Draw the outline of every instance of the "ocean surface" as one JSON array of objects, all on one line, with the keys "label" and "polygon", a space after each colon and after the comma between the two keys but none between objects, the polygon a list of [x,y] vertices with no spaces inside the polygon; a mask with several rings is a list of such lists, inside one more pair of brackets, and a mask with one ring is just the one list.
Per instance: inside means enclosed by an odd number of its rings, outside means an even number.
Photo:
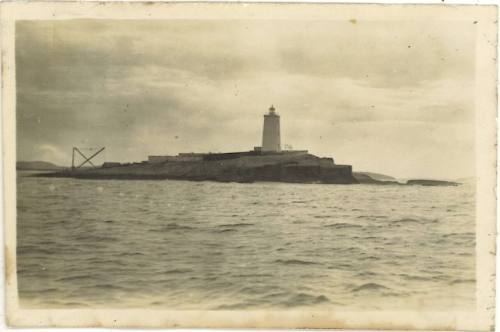
[{"label": "ocean surface", "polygon": [[472,308],[475,304],[475,263],[474,186],[465,184],[457,187],[443,187],[256,183],[250,184],[174,181],[77,180],[27,177],[28,172],[18,172],[17,269],[20,302],[23,307],[92,307],[239,310],[267,309],[288,310],[307,308],[311,310],[410,310],[414,309],[445,310]]}]

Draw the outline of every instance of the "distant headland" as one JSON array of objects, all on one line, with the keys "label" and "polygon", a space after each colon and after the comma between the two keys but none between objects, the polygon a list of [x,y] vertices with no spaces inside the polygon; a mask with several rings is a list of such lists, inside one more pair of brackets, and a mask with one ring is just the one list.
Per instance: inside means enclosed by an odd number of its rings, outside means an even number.
[{"label": "distant headland", "polygon": [[[248,151],[221,153],[180,153],[174,156],[166,155],[155,155],[149,156],[147,161],[129,163],[105,162],[99,167],[81,167],[93,157],[87,158],[83,164],[75,166],[73,157],[73,163],[71,168],[58,169],[56,165],[49,167],[44,163],[42,170],[51,170],[55,172],[48,172],[32,175],[40,177],[65,177],[81,179],[122,179],[126,180],[143,179],[161,179],[204,181],[237,182],[246,183],[260,181],[299,183],[353,184],[363,183],[368,184],[400,184],[393,178],[385,175],[367,172],[353,173],[351,165],[340,165],[335,163],[333,158],[318,157],[305,150],[281,150],[280,123],[280,117],[272,105],[264,116],[262,144]],[[405,183],[409,185],[459,185],[454,182],[431,180],[412,180]],[[36,169],[41,163],[18,162],[17,169]],[[73,154],[80,150],[73,148]]]}]

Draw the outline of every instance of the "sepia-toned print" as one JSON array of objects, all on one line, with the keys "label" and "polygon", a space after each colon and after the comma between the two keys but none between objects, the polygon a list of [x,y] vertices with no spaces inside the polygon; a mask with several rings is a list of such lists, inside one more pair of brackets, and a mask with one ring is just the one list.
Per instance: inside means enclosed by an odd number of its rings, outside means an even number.
[{"label": "sepia-toned print", "polygon": [[[133,18],[123,5],[99,5],[94,18],[75,4],[41,5],[38,17],[30,11],[32,3],[4,24],[5,55],[4,96],[5,122],[5,147],[10,146],[13,154],[6,155],[6,188],[11,204],[6,214],[7,273],[9,313],[12,325],[50,326],[205,327],[271,327],[386,328],[452,330],[465,329],[488,330],[492,324],[495,198],[495,79],[496,7],[449,7],[357,5],[360,15],[353,16],[350,5],[302,5],[265,5],[129,4],[139,11]],[[336,15],[321,10],[329,7],[340,9]],[[155,313],[166,320],[146,320]],[[57,10],[74,7],[72,15]],[[16,13],[16,4],[6,9]]]}]

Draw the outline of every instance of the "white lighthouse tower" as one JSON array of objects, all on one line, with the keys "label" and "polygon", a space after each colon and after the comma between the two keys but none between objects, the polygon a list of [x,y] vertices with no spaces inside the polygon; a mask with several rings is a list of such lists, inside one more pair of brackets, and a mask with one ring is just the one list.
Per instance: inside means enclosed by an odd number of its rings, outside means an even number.
[{"label": "white lighthouse tower", "polygon": [[262,151],[270,151],[277,152],[281,151],[280,142],[280,117],[275,111],[274,105],[269,108],[269,113],[264,115],[263,139],[262,146]]}]

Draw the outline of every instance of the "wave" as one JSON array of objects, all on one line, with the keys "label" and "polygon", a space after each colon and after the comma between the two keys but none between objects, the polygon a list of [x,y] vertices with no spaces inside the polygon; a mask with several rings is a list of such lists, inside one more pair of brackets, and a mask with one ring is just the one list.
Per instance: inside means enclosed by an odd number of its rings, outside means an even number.
[{"label": "wave", "polygon": [[384,239],[385,241],[385,238],[383,238],[376,236],[367,236],[369,237],[364,237],[361,239],[366,240],[371,240],[380,239]]},{"label": "wave", "polygon": [[415,275],[410,275],[402,273],[401,274],[397,274],[397,276],[399,276],[407,280],[416,281],[431,281],[435,279],[434,277],[426,277]]},{"label": "wave", "polygon": [[144,254],[140,252],[124,252],[117,255],[118,256],[144,256]]},{"label": "wave", "polygon": [[288,299],[285,301],[281,302],[281,304],[287,307],[305,306],[329,303],[331,302],[329,298],[324,295],[322,295],[316,296],[304,293],[299,293],[292,296]]},{"label": "wave", "polygon": [[363,228],[361,227],[363,226],[354,224],[346,223],[333,223],[335,224],[330,224],[323,226],[326,227],[339,229],[348,228]]},{"label": "wave", "polygon": [[388,216],[382,215],[362,215],[355,217],[358,219],[383,219],[388,218]]},{"label": "wave", "polygon": [[58,289],[54,288],[47,288],[45,289],[37,290],[38,293],[46,294],[47,293],[54,293],[59,291]]},{"label": "wave", "polygon": [[176,223],[170,223],[168,224],[162,226],[162,227],[151,229],[149,229],[149,231],[154,232],[162,232],[176,230],[192,230],[196,228],[190,226],[184,225],[180,225]]},{"label": "wave", "polygon": [[41,241],[36,243],[38,244],[36,245],[42,245],[44,246],[49,245],[53,245],[57,244],[53,241]]},{"label": "wave", "polygon": [[337,269],[346,270],[351,270],[353,267],[353,265],[345,263],[341,263],[334,266],[329,266],[328,269],[333,270]]},{"label": "wave", "polygon": [[273,274],[264,273],[258,274],[260,273],[257,273],[253,274],[242,274],[234,275],[234,277],[239,278],[245,278],[262,277],[273,277]]},{"label": "wave", "polygon": [[240,289],[239,292],[242,293],[253,295],[265,294],[274,289],[275,289],[275,286],[273,285],[264,285],[266,286],[258,285],[255,285],[251,286],[247,286]]},{"label": "wave", "polygon": [[118,241],[118,239],[113,237],[107,236],[103,236],[92,234],[88,234],[84,235],[81,235],[74,238],[74,240],[79,241],[88,241],[97,242],[97,243],[101,242],[105,243],[106,242],[114,242]]},{"label": "wave", "polygon": [[322,265],[321,263],[309,261],[295,259],[291,259],[287,260],[277,259],[279,260],[275,260],[275,263],[278,263],[286,265]]},{"label": "wave", "polygon": [[163,272],[163,274],[180,274],[193,272],[193,270],[191,269],[171,269],[173,270],[168,270]]},{"label": "wave", "polygon": [[353,289],[352,292],[370,291],[389,290],[389,288],[380,284],[376,283],[366,283]]},{"label": "wave", "polygon": [[234,224],[223,224],[216,227],[239,227],[252,226],[256,224],[251,223],[236,223]]},{"label": "wave", "polygon": [[371,255],[372,256],[361,257],[360,260],[367,261],[365,260],[372,261],[376,261],[380,260],[380,257],[375,256]]},{"label": "wave", "polygon": [[467,283],[476,283],[476,280],[474,279],[457,279],[453,280],[449,283],[453,285]]},{"label": "wave", "polygon": [[[97,256],[89,258],[87,262],[91,264],[103,264],[104,266],[109,267],[109,265],[122,266],[128,266],[128,264],[123,260],[118,260],[109,258],[107,259],[103,259],[103,258],[99,256]],[[115,268],[114,266],[113,269]]]},{"label": "wave", "polygon": [[397,219],[390,222],[392,223],[420,223],[421,221],[417,219],[411,218],[403,218],[401,219]]},{"label": "wave", "polygon": [[440,220],[436,219],[429,219],[421,218],[423,219],[407,218],[403,218],[401,219],[397,219],[390,222],[394,224],[406,223],[404,224],[410,223],[414,223],[418,224],[425,223],[436,223]]},{"label": "wave", "polygon": [[32,254],[30,253],[49,255],[58,253],[58,250],[53,250],[41,248],[37,246],[33,246],[30,245],[26,246],[18,246],[17,249],[17,255],[28,254]]},{"label": "wave", "polygon": [[282,298],[288,296],[288,293],[284,292],[275,292],[273,293],[272,293],[262,296],[262,298],[268,300],[273,300],[278,298]]},{"label": "wave", "polygon": [[63,306],[78,307],[88,307],[89,305],[85,303],[77,302],[63,302],[62,304]]},{"label": "wave", "polygon": [[370,271],[362,271],[364,272],[360,272],[356,275],[358,276],[363,277],[372,277],[378,275],[377,273]]},{"label": "wave", "polygon": [[115,284],[111,284],[108,283],[104,284],[98,284],[91,286],[91,288],[98,289],[115,290],[123,290],[124,288]]},{"label": "wave", "polygon": [[216,230],[217,233],[234,232],[237,231],[236,229],[232,228],[227,228],[220,230]]},{"label": "wave", "polygon": [[90,275],[75,275],[77,276],[72,276],[60,278],[55,281],[75,281],[80,280],[93,279],[94,277]]},{"label": "wave", "polygon": [[164,305],[165,303],[166,302],[158,301],[153,301],[149,303],[149,305],[156,306]]},{"label": "wave", "polygon": [[254,306],[259,303],[257,303],[253,301],[248,301],[250,302],[242,302],[231,304],[222,304],[212,309],[216,310],[237,310],[246,309],[252,306]]},{"label": "wave", "polygon": [[473,232],[468,232],[460,233],[452,232],[454,233],[449,233],[442,235],[442,236],[446,238],[451,237],[464,237],[468,238],[471,237],[475,238],[475,233]]}]

